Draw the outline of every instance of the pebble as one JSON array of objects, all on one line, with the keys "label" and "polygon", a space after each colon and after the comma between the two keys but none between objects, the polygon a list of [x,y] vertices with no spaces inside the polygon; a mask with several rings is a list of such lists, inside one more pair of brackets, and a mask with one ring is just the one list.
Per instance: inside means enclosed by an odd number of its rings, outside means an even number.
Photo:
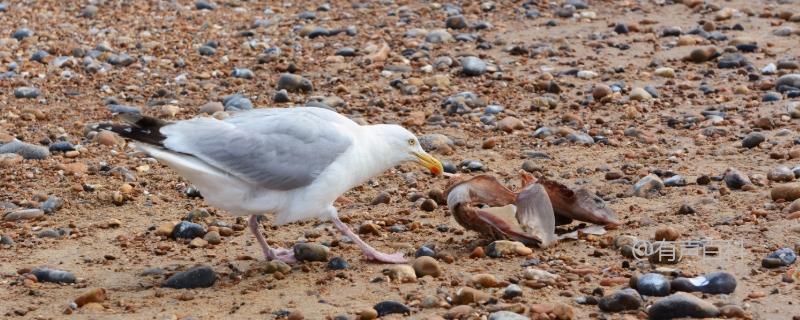
[{"label": "pebble", "polygon": [[750,179],[745,175],[740,172],[736,169],[730,168],[726,170],[723,179],[727,187],[736,190],[740,189],[746,185],[752,184],[751,183]]},{"label": "pebble", "polygon": [[64,200],[58,197],[54,196],[48,196],[47,200],[43,203],[42,204],[40,208],[47,214],[52,214],[59,210],[63,207],[64,203]]},{"label": "pebble", "polygon": [[285,89],[289,92],[296,93],[300,92],[302,93],[311,92],[313,88],[311,81],[301,76],[293,74],[284,73],[280,75],[277,84],[276,89],[279,90]]},{"label": "pebble", "polygon": [[213,47],[208,45],[203,45],[199,47],[198,48],[198,53],[203,56],[212,56],[216,54],[216,48]]},{"label": "pebble", "polygon": [[776,91],[781,92],[800,89],[800,74],[787,74],[778,78],[775,83],[775,87]]},{"label": "pebble", "polygon": [[416,273],[413,267],[409,265],[394,265],[382,270],[382,273],[390,278],[393,282],[406,283],[416,282],[417,278]]},{"label": "pebble", "polygon": [[210,2],[203,0],[197,0],[195,3],[195,8],[198,10],[214,10],[216,9],[216,5]]},{"label": "pebble", "polygon": [[789,168],[785,166],[779,166],[770,170],[767,176],[768,180],[776,182],[790,182],[795,179],[795,175],[793,171]]},{"label": "pebble", "polygon": [[9,246],[9,247],[14,245],[14,241],[10,236],[3,234],[4,235],[0,235],[0,245],[5,246]]},{"label": "pebble", "polygon": [[654,97],[651,94],[644,89],[640,87],[636,87],[631,91],[630,95],[630,99],[636,101],[645,101],[650,100]]},{"label": "pebble", "polygon": [[447,28],[456,29],[460,29],[467,28],[467,22],[464,16],[462,15],[454,15],[456,16],[451,16],[446,19],[445,22]]},{"label": "pebble", "polygon": [[679,175],[675,175],[670,177],[663,180],[663,182],[666,187],[682,187],[687,185],[687,181],[686,180],[683,176]]},{"label": "pebble", "polygon": [[700,48],[692,50],[687,60],[697,63],[702,63],[716,58],[719,54],[716,48],[712,47],[705,48]]},{"label": "pebble", "polygon": [[182,221],[175,225],[170,236],[175,239],[181,238],[186,239],[193,239],[198,237],[202,237],[206,232],[202,225],[201,225],[187,221]]},{"label": "pebble", "polygon": [[380,302],[373,306],[373,310],[377,311],[378,317],[382,317],[386,315],[393,314],[397,314],[410,315],[411,311],[409,307],[399,302],[389,300]]},{"label": "pebble", "polygon": [[20,99],[32,99],[36,98],[41,95],[41,91],[37,88],[33,87],[19,87],[15,89],[14,90],[14,97]]},{"label": "pebble", "polygon": [[428,256],[422,256],[416,258],[413,263],[412,266],[414,270],[417,277],[430,276],[436,278],[442,275],[442,269],[437,260],[432,257]]},{"label": "pebble", "polygon": [[426,245],[427,246],[421,246],[415,253],[415,257],[420,257],[425,256],[434,257],[436,256],[436,252],[430,247]]},{"label": "pebble", "polygon": [[672,227],[666,226],[668,227],[661,227],[655,231],[654,241],[673,241],[677,240],[680,236],[680,232],[676,229]]},{"label": "pebble", "polygon": [[720,307],[719,306],[720,315],[725,318],[746,319],[750,319],[753,317],[748,316],[746,312],[740,307],[736,305],[725,305]]},{"label": "pebble", "polygon": [[425,37],[425,41],[431,43],[443,43],[455,41],[453,37],[446,29],[435,29],[427,33]]},{"label": "pebble", "polygon": [[482,304],[488,301],[491,297],[490,295],[480,290],[469,287],[463,287],[458,289],[453,297],[452,303],[455,305],[462,305],[475,303]]},{"label": "pebble", "polygon": [[36,268],[31,271],[32,274],[36,276],[37,281],[42,282],[65,283],[75,283],[76,279],[75,275],[67,271],[47,268],[41,267],[43,268]]},{"label": "pebble", "polygon": [[370,320],[378,318],[378,313],[375,309],[371,308],[367,308],[362,310],[359,312],[359,320]]},{"label": "pebble", "polygon": [[649,319],[654,320],[663,320],[679,318],[704,318],[717,317],[720,313],[719,309],[709,302],[701,299],[691,294],[679,292],[655,302],[648,310]]},{"label": "pebble", "polygon": [[771,63],[762,68],[761,70],[762,74],[767,75],[771,75],[776,73],[777,71],[777,67],[775,64]]},{"label": "pebble", "polygon": [[713,272],[693,278],[678,277],[671,282],[672,289],[676,291],[689,292],[700,292],[710,294],[728,294],[733,293],[737,285],[735,277],[729,273],[720,271],[718,272]]},{"label": "pebble", "polygon": [[25,38],[30,37],[34,34],[33,31],[27,28],[21,28],[12,33],[11,37],[18,40],[18,41],[22,41]]},{"label": "pebble", "polygon": [[462,73],[467,76],[477,76],[481,75],[486,72],[487,68],[487,63],[481,59],[477,57],[472,56],[468,56],[461,60],[462,68]]},{"label": "pebble", "polygon": [[523,291],[521,287],[519,285],[515,284],[509,284],[503,291],[502,297],[505,299],[512,299],[523,295]]},{"label": "pebble", "polygon": [[244,68],[234,68],[231,74],[232,76],[236,78],[247,79],[252,79],[255,77],[254,73],[250,69]]},{"label": "pebble", "polygon": [[739,53],[730,53],[726,54],[719,58],[718,65],[717,63],[718,68],[735,68],[744,67],[748,65],[749,63],[745,56]]},{"label": "pebble", "polygon": [[762,266],[766,268],[775,268],[779,267],[788,266],[792,264],[796,261],[797,257],[796,253],[793,249],[786,247],[788,248],[782,248],[775,251],[766,256],[762,261]]},{"label": "pebble", "polygon": [[189,246],[191,248],[204,248],[208,245],[208,241],[198,237],[199,238],[195,238],[190,241]]},{"label": "pebble", "polygon": [[106,290],[103,288],[94,288],[85,292],[73,300],[78,307],[81,307],[89,303],[100,303],[104,302],[107,298],[106,294]]},{"label": "pebble", "polygon": [[647,198],[658,193],[664,187],[664,183],[659,177],[654,174],[649,174],[643,178],[638,181],[633,187],[633,194],[638,197]]},{"label": "pebble", "polygon": [[461,306],[456,306],[449,309],[444,315],[444,319],[467,319],[473,312],[473,308],[468,305],[459,305]]},{"label": "pebble", "polygon": [[434,200],[430,199],[425,199],[420,205],[420,209],[427,212],[431,212],[435,210],[438,206],[436,202]]},{"label": "pebble", "polygon": [[524,123],[519,119],[515,117],[508,116],[497,122],[497,128],[502,131],[511,133],[515,130],[524,129]]},{"label": "pebble", "polygon": [[335,257],[328,261],[328,262],[326,266],[328,270],[344,270],[348,268],[349,266],[347,262],[344,258],[340,257]]},{"label": "pebble", "polygon": [[330,249],[326,246],[318,244],[312,243],[298,243],[293,246],[293,250],[295,258],[299,261],[321,261],[323,262],[328,261],[328,256]]},{"label": "pebble", "polygon": [[203,239],[208,243],[213,245],[217,245],[221,243],[221,236],[219,232],[217,231],[209,231],[204,235]]},{"label": "pebble", "polygon": [[672,68],[664,67],[660,67],[662,68],[657,68],[654,73],[656,76],[668,78],[674,78],[675,76],[675,70]]},{"label": "pebble", "polygon": [[773,102],[782,100],[782,96],[781,93],[773,91],[769,91],[764,94],[762,98],[762,102]]},{"label": "pebble", "polygon": [[44,211],[40,209],[24,209],[20,210],[12,211],[4,215],[3,220],[6,221],[12,221],[27,220],[36,219],[40,217],[44,216]]},{"label": "pebble", "polygon": [[218,112],[224,111],[225,109],[224,105],[222,103],[215,101],[211,102],[209,102],[201,106],[198,110],[201,113],[210,115],[215,113]]},{"label": "pebble", "polygon": [[235,94],[224,97],[222,102],[225,111],[235,111],[248,110],[253,109],[253,104],[248,98],[241,94]]},{"label": "pebble", "polygon": [[794,182],[792,183],[788,183],[776,185],[771,189],[770,195],[773,200],[783,199],[787,201],[793,201],[800,198],[800,183]]},{"label": "pebble", "polygon": [[566,138],[569,141],[578,144],[587,145],[591,145],[595,142],[593,138],[589,135],[585,133],[579,132],[574,132],[567,135]]},{"label": "pebble", "polygon": [[335,53],[335,55],[340,56],[349,57],[353,57],[357,55],[356,50],[353,48],[347,47],[346,47],[338,49]]},{"label": "pebble", "polygon": [[217,278],[216,274],[210,266],[197,266],[185,271],[176,273],[164,281],[162,287],[178,289],[183,289],[204,288],[211,287],[215,282]]},{"label": "pebble", "polygon": [[670,295],[671,285],[667,278],[660,274],[656,273],[647,273],[636,278],[636,285],[635,289],[643,296],[665,296]]},{"label": "pebble", "polygon": [[629,29],[627,25],[623,23],[617,23],[616,25],[615,23],[614,32],[616,32],[618,34],[625,34],[629,33]]},{"label": "pebble", "polygon": [[523,256],[531,254],[533,251],[522,243],[514,241],[502,240],[498,240],[489,244],[486,248],[486,255],[493,258],[498,258],[508,256],[518,255]]},{"label": "pebble", "polygon": [[488,320],[529,320],[530,318],[526,316],[516,313],[509,311],[498,311],[491,313],[488,318]]},{"label": "pebble", "polygon": [[277,91],[273,97],[273,101],[277,103],[284,103],[291,102],[288,92],[286,89],[282,89]]},{"label": "pebble", "polygon": [[493,288],[499,286],[501,282],[493,275],[484,273],[480,273],[482,274],[477,274],[473,275],[470,279],[470,284],[475,287],[480,288]]},{"label": "pebble", "polygon": [[640,308],[643,303],[642,298],[636,290],[628,288],[620,290],[610,295],[604,297],[599,300],[598,305],[601,310],[608,312],[618,312],[626,310],[635,310]]},{"label": "pebble", "polygon": [[604,84],[598,84],[593,87],[592,95],[595,100],[600,100],[607,96],[609,96],[613,93],[612,89],[608,86]]}]

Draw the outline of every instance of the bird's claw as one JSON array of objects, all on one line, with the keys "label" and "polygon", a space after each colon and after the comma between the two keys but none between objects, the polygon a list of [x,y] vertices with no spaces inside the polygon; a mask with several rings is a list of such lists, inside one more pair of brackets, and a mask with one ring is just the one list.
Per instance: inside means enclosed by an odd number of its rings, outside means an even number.
[{"label": "bird's claw", "polygon": [[365,253],[366,259],[368,260],[372,260],[385,263],[391,263],[396,264],[405,263],[408,261],[404,257],[404,253],[398,252],[392,254],[388,254],[380,252],[374,252],[372,253]]},{"label": "bird's claw", "polygon": [[297,262],[296,258],[295,258],[293,250],[289,249],[277,248],[271,250],[271,253],[267,260],[279,260],[288,264],[293,264]]}]

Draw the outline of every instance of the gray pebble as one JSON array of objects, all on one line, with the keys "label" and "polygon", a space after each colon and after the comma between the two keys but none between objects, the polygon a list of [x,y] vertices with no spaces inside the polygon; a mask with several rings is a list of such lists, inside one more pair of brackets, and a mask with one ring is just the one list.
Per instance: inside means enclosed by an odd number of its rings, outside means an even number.
[{"label": "gray pebble", "polygon": [[248,98],[241,94],[236,94],[230,95],[223,98],[223,105],[226,111],[235,111],[248,110],[253,109],[253,104]]},{"label": "gray pebble", "polygon": [[207,56],[212,56],[216,54],[216,49],[213,47],[207,45],[203,45],[198,48],[198,52],[200,55]]},{"label": "gray pebble", "polygon": [[409,307],[399,302],[393,301],[384,301],[372,306],[377,312],[379,317],[382,317],[386,315],[393,314],[399,314],[410,315],[411,311]]},{"label": "gray pebble", "polygon": [[793,249],[787,247],[779,249],[771,253],[765,257],[762,261],[762,266],[768,268],[775,268],[784,266],[788,266],[792,264],[797,260],[797,256]]},{"label": "gray pebble", "polygon": [[667,278],[660,274],[656,273],[648,273],[638,277],[636,281],[636,289],[641,295],[646,296],[666,296],[670,294],[671,287],[670,282]]},{"label": "gray pebble", "polygon": [[41,93],[41,92],[38,88],[32,87],[19,87],[14,90],[14,94],[15,98],[24,99],[22,98],[30,99],[37,98]]},{"label": "gray pebble", "polygon": [[491,313],[488,318],[488,320],[529,320],[530,318],[526,316],[516,313],[509,311],[498,311]]},{"label": "gray pebble", "polygon": [[162,285],[162,287],[178,289],[207,288],[212,286],[216,280],[216,274],[210,266],[197,266],[185,271],[176,273],[167,279]]},{"label": "gray pebble", "polygon": [[44,213],[48,214],[52,214],[61,209],[64,203],[64,200],[58,197],[54,196],[50,195],[52,196],[48,196],[47,200],[41,205],[41,209]]},{"label": "gray pebble", "polygon": [[758,132],[753,132],[749,134],[742,140],[742,146],[746,148],[754,148],[766,140],[765,136],[762,133]]},{"label": "gray pebble", "polygon": [[686,180],[683,176],[679,175],[675,175],[670,177],[663,180],[664,185],[667,187],[680,187],[688,185]]},{"label": "gray pebble", "polygon": [[427,33],[425,38],[426,42],[433,43],[439,43],[452,42],[454,39],[452,35],[448,31],[444,29],[437,29],[431,31]]},{"label": "gray pebble", "polygon": [[76,279],[75,275],[70,272],[61,270],[53,269],[43,267],[41,268],[32,269],[31,273],[36,276],[38,282],[42,282],[65,283],[75,283]]},{"label": "gray pebble", "polygon": [[301,76],[293,74],[285,73],[281,74],[278,80],[276,89],[279,90],[284,89],[290,92],[309,92],[313,90],[313,87],[311,81]]},{"label": "gray pebble", "polygon": [[692,278],[678,277],[671,282],[672,289],[676,291],[689,292],[699,292],[711,294],[728,294],[733,293],[737,285],[735,277],[729,273],[725,272],[713,272],[708,274]]},{"label": "gray pebble", "polygon": [[800,74],[787,74],[778,78],[775,83],[775,87],[777,91],[782,92],[800,89]]},{"label": "gray pebble", "polygon": [[462,68],[462,74],[469,76],[478,76],[486,72],[487,66],[486,62],[476,57],[472,56],[468,56],[461,60]]},{"label": "gray pebble", "polygon": [[643,302],[641,297],[636,290],[628,288],[620,290],[610,295],[604,297],[599,300],[598,305],[601,310],[609,312],[618,312],[626,310],[635,310],[640,308]]},{"label": "gray pebble", "polygon": [[663,320],[679,318],[702,318],[717,317],[720,312],[712,303],[701,299],[691,294],[680,292],[658,300],[648,309],[649,319],[654,320]]},{"label": "gray pebble", "polygon": [[294,245],[293,250],[295,258],[299,261],[323,261],[323,262],[328,260],[328,252],[331,250],[327,247],[319,244],[311,243],[299,243]]},{"label": "gray pebble", "polygon": [[647,198],[648,197],[655,194],[664,187],[664,183],[659,177],[654,174],[649,174],[643,178],[638,181],[633,187],[633,193],[635,196]]},{"label": "gray pebble", "polygon": [[29,37],[33,35],[33,31],[27,28],[21,28],[14,32],[11,37],[16,39],[20,41],[25,38]]},{"label": "gray pebble", "polygon": [[195,2],[195,8],[198,10],[214,10],[216,9],[216,5],[210,2],[203,0],[199,0]]},{"label": "gray pebble", "polygon": [[234,69],[231,75],[234,77],[238,78],[247,79],[252,79],[254,78],[254,74],[250,69],[244,68],[234,68]]},{"label": "gray pebble", "polygon": [[513,284],[509,284],[503,291],[503,295],[501,296],[505,299],[512,299],[516,297],[521,296],[523,295],[523,291],[521,287],[519,285]]}]

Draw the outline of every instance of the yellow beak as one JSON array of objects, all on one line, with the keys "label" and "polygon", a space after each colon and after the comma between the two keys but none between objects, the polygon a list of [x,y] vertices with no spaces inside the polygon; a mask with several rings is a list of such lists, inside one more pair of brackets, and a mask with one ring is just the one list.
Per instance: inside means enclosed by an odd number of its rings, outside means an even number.
[{"label": "yellow beak", "polygon": [[443,173],[443,166],[441,162],[427,153],[413,153],[418,159],[418,163],[422,166],[428,169],[432,174],[437,175]]}]

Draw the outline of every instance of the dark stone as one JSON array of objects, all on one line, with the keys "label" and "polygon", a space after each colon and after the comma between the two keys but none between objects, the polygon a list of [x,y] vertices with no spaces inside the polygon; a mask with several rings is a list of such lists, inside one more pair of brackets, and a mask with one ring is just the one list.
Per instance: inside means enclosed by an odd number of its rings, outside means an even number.
[{"label": "dark stone", "polygon": [[699,292],[711,294],[730,294],[736,289],[737,283],[733,275],[726,272],[714,272],[693,278],[678,277],[671,282],[672,289],[676,291],[691,292]]},{"label": "dark stone", "polygon": [[641,295],[646,296],[666,296],[670,294],[671,290],[670,282],[663,275],[656,273],[648,273],[638,277],[636,280],[636,289]]},{"label": "dark stone", "polygon": [[625,34],[629,33],[629,29],[627,25],[622,23],[617,23],[614,28],[614,31],[619,34]]},{"label": "dark stone", "polygon": [[690,294],[681,292],[662,299],[655,302],[648,310],[649,320],[663,320],[679,318],[704,318],[715,317],[719,315],[719,311],[714,305],[709,302],[705,301]]},{"label": "dark stone", "polygon": [[162,285],[162,287],[178,289],[207,288],[212,286],[216,280],[216,274],[210,266],[197,266],[185,271],[176,273],[167,279]]},{"label": "dark stone", "polygon": [[635,310],[640,308],[642,304],[642,298],[636,290],[628,288],[620,290],[610,295],[604,297],[599,300],[598,305],[601,310],[609,312],[618,312],[626,310]]},{"label": "dark stone", "polygon": [[75,275],[70,272],[61,270],[46,268],[36,268],[30,272],[37,277],[37,281],[42,282],[65,283],[75,283],[76,279]]},{"label": "dark stone", "polygon": [[749,64],[749,63],[745,56],[738,53],[729,53],[731,54],[726,54],[719,58],[718,65],[719,68],[735,68],[744,67]]},{"label": "dark stone", "polygon": [[333,257],[327,264],[327,268],[331,270],[343,270],[348,268],[349,266],[347,262],[344,258],[340,257]]},{"label": "dark stone", "polygon": [[198,10],[214,10],[216,9],[216,5],[212,3],[203,0],[199,0],[195,2],[195,8]]},{"label": "dark stone", "polygon": [[742,146],[746,148],[754,148],[766,140],[765,136],[762,133],[758,132],[753,132],[749,134],[742,140]]},{"label": "dark stone", "polygon": [[172,233],[172,237],[176,239],[180,238],[189,239],[193,239],[197,237],[201,237],[207,232],[201,225],[187,221],[180,221],[174,228]]},{"label": "dark stone", "polygon": [[14,32],[11,37],[16,39],[20,41],[25,38],[29,37],[33,35],[33,31],[27,28],[21,28]]},{"label": "dark stone", "polygon": [[486,72],[487,65],[485,61],[484,61],[479,58],[472,56],[468,56],[461,61],[462,65],[462,73],[467,76],[478,76]]},{"label": "dark stone", "polygon": [[762,266],[768,268],[773,268],[792,265],[796,261],[797,257],[796,253],[792,249],[787,247],[779,249],[769,254],[766,258],[762,259]]},{"label": "dark stone", "polygon": [[340,48],[340,49],[336,51],[335,55],[341,56],[350,57],[356,56],[356,52],[355,49],[348,47],[343,47],[345,48]]},{"label": "dark stone", "polygon": [[277,103],[286,103],[291,101],[291,100],[288,93],[285,89],[282,89],[277,91],[273,98],[273,101]]},{"label": "dark stone", "polygon": [[411,311],[409,307],[399,302],[393,301],[384,301],[377,304],[372,308],[378,312],[378,316],[380,317],[391,314],[397,314],[410,315]]},{"label": "dark stone", "polygon": [[764,102],[772,102],[779,101],[782,99],[782,95],[778,92],[772,91],[768,91],[770,92],[765,93],[761,100]]},{"label": "dark stone", "polygon": [[415,252],[415,257],[427,256],[434,257],[436,256],[436,252],[433,249],[426,245],[419,247],[419,249]]},{"label": "dark stone", "polygon": [[248,110],[253,109],[253,105],[251,101],[243,95],[238,93],[236,94],[230,95],[223,98],[223,104],[225,111],[235,111]]},{"label": "dark stone", "polygon": [[214,47],[207,45],[203,45],[198,48],[198,52],[200,55],[207,56],[212,56],[216,54],[216,50]]},{"label": "dark stone", "polygon": [[53,143],[48,147],[48,148],[51,153],[60,152],[64,152],[73,151],[75,150],[73,146],[70,142],[66,141],[58,141]]}]

